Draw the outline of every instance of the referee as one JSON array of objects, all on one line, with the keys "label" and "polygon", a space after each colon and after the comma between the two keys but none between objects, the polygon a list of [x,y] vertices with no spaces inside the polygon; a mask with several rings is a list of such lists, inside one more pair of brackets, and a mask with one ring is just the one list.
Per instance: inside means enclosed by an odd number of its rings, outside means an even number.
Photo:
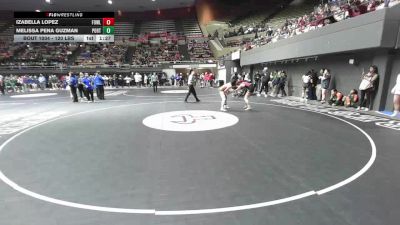
[{"label": "referee", "polygon": [[188,81],[189,91],[186,96],[185,101],[186,104],[187,102],[187,100],[191,93],[195,97],[196,101],[196,102],[200,102],[200,101],[197,97],[197,95],[194,87],[195,77],[195,73],[193,69],[191,69],[189,74]]}]

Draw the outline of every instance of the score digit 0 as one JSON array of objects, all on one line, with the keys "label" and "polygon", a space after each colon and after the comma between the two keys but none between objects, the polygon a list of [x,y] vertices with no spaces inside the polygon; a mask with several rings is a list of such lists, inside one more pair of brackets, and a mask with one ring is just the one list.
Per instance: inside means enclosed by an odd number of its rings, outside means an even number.
[{"label": "score digit 0", "polygon": [[103,26],[114,26],[115,20],[114,22],[114,18],[103,18]]},{"label": "score digit 0", "polygon": [[112,26],[104,26],[103,29],[103,34],[109,34],[107,35],[114,34],[114,27]]}]

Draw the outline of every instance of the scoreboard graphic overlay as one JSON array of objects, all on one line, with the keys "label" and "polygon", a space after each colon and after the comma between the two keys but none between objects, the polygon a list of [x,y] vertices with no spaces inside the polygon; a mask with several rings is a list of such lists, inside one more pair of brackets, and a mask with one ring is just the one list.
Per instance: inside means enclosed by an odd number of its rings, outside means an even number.
[{"label": "scoreboard graphic overlay", "polygon": [[14,25],[14,42],[114,42],[114,26],[115,22],[114,17],[114,12],[14,12],[14,16],[15,20]]}]

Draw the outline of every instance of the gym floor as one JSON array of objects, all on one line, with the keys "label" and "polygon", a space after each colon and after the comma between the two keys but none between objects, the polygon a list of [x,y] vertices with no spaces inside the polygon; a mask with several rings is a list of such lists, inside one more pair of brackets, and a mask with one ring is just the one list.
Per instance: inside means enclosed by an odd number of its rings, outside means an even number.
[{"label": "gym floor", "polygon": [[52,94],[40,96],[0,97],[0,225],[7,225],[137,225],[263,225],[267,224],[306,225],[397,225],[400,220],[400,203],[397,196],[400,191],[400,128],[400,121],[384,117],[322,106],[306,105],[290,99],[251,97],[252,111],[243,110],[243,99],[228,97],[230,109],[224,113],[220,112],[220,98],[216,88],[196,88],[201,102],[195,104],[192,96],[186,104],[183,93],[160,93],[180,88],[160,88],[156,95],[151,89],[132,89],[122,90],[106,90],[106,100],[93,103],[72,103],[67,91],[45,92]]}]

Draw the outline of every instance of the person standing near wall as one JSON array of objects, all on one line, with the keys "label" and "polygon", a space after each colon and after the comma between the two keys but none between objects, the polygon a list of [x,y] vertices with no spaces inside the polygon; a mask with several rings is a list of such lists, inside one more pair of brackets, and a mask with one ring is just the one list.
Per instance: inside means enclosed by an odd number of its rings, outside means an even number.
[{"label": "person standing near wall", "polygon": [[260,91],[260,87],[261,81],[260,83],[261,79],[261,76],[258,70],[257,72],[254,76],[255,91],[259,92]]},{"label": "person standing near wall", "polygon": [[328,92],[328,91],[330,84],[331,78],[330,71],[328,69],[324,68],[325,69],[321,69],[320,72],[323,75],[319,76],[319,78],[321,81],[321,102],[323,105],[326,101],[326,99]]},{"label": "person standing near wall", "polygon": [[394,111],[392,115],[390,116],[395,117],[398,115],[399,115],[400,107],[400,74],[398,74],[395,86],[394,87],[391,91],[392,94],[394,94],[394,101],[393,99],[394,107]]},{"label": "person standing near wall", "polygon": [[309,95],[310,93],[309,99],[312,100],[317,100],[317,96],[316,91],[319,78],[317,72],[312,69],[311,72],[311,84],[310,91]]},{"label": "person standing near wall", "polygon": [[144,87],[147,87],[148,83],[148,77],[145,73],[144,75],[143,82]]},{"label": "person standing near wall", "polygon": [[377,66],[373,65],[369,67],[369,72],[365,74],[363,71],[362,78],[359,88],[360,92],[360,104],[357,110],[363,110],[368,111],[373,108],[372,107],[372,98],[375,91],[376,82],[379,76],[378,74],[378,70]]},{"label": "person standing near wall", "polygon": [[0,92],[4,97],[5,93],[5,87],[3,86],[5,86],[4,82],[4,78],[1,74],[0,76]]},{"label": "person standing near wall", "polygon": [[195,72],[192,68],[189,73],[188,82],[189,90],[184,101],[185,102],[187,103],[187,100],[191,93],[195,97],[196,101],[196,102],[200,102],[200,101],[197,96],[194,86],[195,82]]},{"label": "person standing near wall", "polygon": [[281,73],[278,85],[278,95],[282,97],[287,96],[285,89],[287,78],[286,72],[285,71],[281,71]]},{"label": "person standing near wall", "polygon": [[158,90],[157,91],[158,85],[158,76],[155,72],[152,76],[151,74],[151,82],[153,87],[153,91],[155,94]]},{"label": "person standing near wall", "polygon": [[309,99],[309,94],[311,83],[311,73],[310,71],[308,72],[302,76],[302,98],[307,104]]},{"label": "person standing near wall", "polygon": [[137,87],[140,88],[142,83],[142,75],[140,75],[137,71],[134,76],[134,79]]},{"label": "person standing near wall", "polygon": [[261,86],[259,94],[256,96],[261,96],[263,89],[264,91],[264,96],[266,99],[268,95],[269,87],[270,75],[265,71],[261,78]]}]

